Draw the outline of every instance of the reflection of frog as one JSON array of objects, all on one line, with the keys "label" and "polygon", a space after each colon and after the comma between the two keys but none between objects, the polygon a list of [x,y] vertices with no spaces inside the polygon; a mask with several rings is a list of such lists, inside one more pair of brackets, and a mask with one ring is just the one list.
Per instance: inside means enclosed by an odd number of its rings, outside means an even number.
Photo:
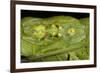
[{"label": "reflection of frog", "polygon": [[[65,49],[65,50],[70,50],[71,48],[67,48],[71,46],[71,47],[74,47],[73,50],[74,50],[74,48],[77,48],[77,49],[83,48],[83,47],[80,47],[81,43],[84,39],[87,39],[88,40],[89,38],[88,39],[86,38],[86,32],[85,32],[85,28],[86,26],[80,23],[80,22],[78,19],[69,16],[54,16],[54,17],[50,17],[50,18],[34,18],[34,17],[26,17],[26,18],[22,19],[22,21],[21,24],[23,25],[21,26],[21,37],[22,37],[22,40],[23,42],[21,42],[21,44],[22,46],[21,46],[22,51],[21,51],[23,56],[24,55],[24,56],[31,56],[34,55],[34,57],[37,57],[35,55],[38,55],[39,56],[40,55],[41,56],[41,55],[49,54],[53,52],[56,52],[60,50],[60,51],[63,52],[61,51],[62,49]],[[64,55],[67,55],[66,57],[65,57],[66,59],[62,58],[61,55],[60,56],[59,55],[56,55],[57,57],[56,56],[54,60],[57,58],[61,58],[60,60],[62,59],[62,60],[68,60],[67,56],[68,57],[68,53],[65,53],[65,54],[63,53],[63,57]],[[69,55],[72,55],[70,56],[71,57],[70,60],[73,60],[73,57],[74,57],[74,59],[79,59],[77,57],[74,56],[72,56],[75,52],[74,53],[71,53]],[[83,45],[83,43],[82,43],[82,46],[88,45],[88,44]],[[53,59],[51,55],[51,59],[53,61]],[[50,61],[50,57],[48,57]],[[44,59],[44,61],[48,59]],[[31,50],[31,51],[28,51],[28,50]],[[75,47],[73,45],[75,45]],[[34,46],[31,45],[34,45]],[[29,48],[29,49],[26,49]],[[25,37],[23,38],[23,37]],[[28,52],[30,52],[28,53]],[[33,53],[31,54],[31,53]],[[88,30],[87,30],[88,31]],[[24,40],[24,41],[23,40]],[[35,47],[34,46],[35,46]],[[27,52],[28,51],[28,52]],[[33,51],[33,52],[32,51]],[[53,56],[54,57],[54,56]],[[82,59],[82,58],[81,58]],[[37,61],[38,61],[38,60]],[[40,61],[40,60],[39,61]]]}]

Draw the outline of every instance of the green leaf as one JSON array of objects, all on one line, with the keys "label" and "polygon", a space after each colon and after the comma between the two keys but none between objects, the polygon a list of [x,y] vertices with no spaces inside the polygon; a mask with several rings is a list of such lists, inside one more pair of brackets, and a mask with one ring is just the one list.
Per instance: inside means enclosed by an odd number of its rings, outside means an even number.
[{"label": "green leaf", "polygon": [[89,59],[89,48],[79,48],[81,49],[76,52],[77,57],[81,60],[85,60]]},{"label": "green leaf", "polygon": [[79,60],[79,56],[78,58],[75,52],[71,52],[69,53],[70,55],[69,60]]},{"label": "green leaf", "polygon": [[89,25],[90,22],[88,17],[86,18],[84,18],[80,19],[81,24],[85,25],[85,31],[86,37],[85,41],[87,46],[88,46],[89,49],[89,46],[88,45],[90,44],[89,40],[90,41],[89,39],[90,35],[89,36],[90,32],[89,34],[90,27],[89,29],[90,23]]},{"label": "green leaf", "polygon": [[33,54],[32,50],[33,52],[32,48],[33,50],[32,45],[32,44],[24,40],[21,40],[21,51],[22,55],[27,56],[32,56]]}]

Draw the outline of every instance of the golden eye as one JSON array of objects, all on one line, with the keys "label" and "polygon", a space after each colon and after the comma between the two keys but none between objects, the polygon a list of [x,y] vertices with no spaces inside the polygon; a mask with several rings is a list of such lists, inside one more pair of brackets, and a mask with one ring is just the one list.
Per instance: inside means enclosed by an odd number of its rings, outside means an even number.
[{"label": "golden eye", "polygon": [[67,31],[70,36],[71,34],[71,36],[75,34],[76,30],[73,28],[69,28]]}]

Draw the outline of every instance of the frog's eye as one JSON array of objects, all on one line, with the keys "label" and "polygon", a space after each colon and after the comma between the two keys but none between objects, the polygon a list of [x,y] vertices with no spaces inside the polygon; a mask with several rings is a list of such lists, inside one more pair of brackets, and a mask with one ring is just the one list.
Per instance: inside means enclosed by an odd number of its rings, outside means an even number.
[{"label": "frog's eye", "polygon": [[57,34],[57,27],[54,25],[51,26],[52,32],[52,34],[53,36]]},{"label": "frog's eye", "polygon": [[57,29],[56,25],[52,24],[48,30],[48,34],[49,32],[51,36],[56,36],[58,32],[58,27]]},{"label": "frog's eye", "polygon": [[73,35],[76,33],[76,29],[74,28],[69,28],[67,31],[68,34],[72,36]]},{"label": "frog's eye", "polygon": [[58,36],[61,37],[62,35],[62,33],[60,31],[64,30],[63,29],[60,25],[59,27],[59,31]]}]

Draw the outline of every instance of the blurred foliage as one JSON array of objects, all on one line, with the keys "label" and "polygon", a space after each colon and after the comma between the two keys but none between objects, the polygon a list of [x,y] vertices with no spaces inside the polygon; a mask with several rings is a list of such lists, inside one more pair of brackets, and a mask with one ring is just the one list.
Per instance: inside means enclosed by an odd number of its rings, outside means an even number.
[{"label": "blurred foliage", "polygon": [[73,17],[69,16],[52,16],[54,17],[44,18],[26,17],[21,20],[21,52],[22,62],[34,62],[57,61],[62,61],[79,60],[85,60],[89,59],[89,18],[85,18],[77,19]]}]

